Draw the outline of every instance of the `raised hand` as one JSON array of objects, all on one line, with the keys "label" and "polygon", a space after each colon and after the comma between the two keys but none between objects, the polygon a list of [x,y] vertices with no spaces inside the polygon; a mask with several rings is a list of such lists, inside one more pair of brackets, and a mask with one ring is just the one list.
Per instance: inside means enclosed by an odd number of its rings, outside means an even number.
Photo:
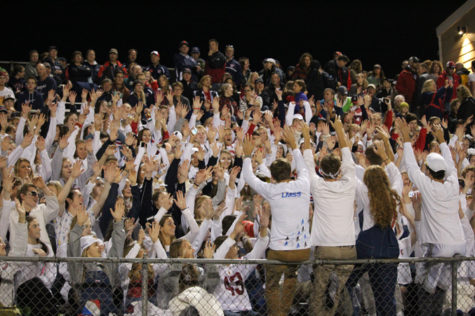
[{"label": "raised hand", "polygon": [[24,208],[18,199],[15,199],[15,202],[16,210],[19,216],[19,222],[21,223],[25,223],[26,219],[26,212]]},{"label": "raised hand", "polygon": [[203,250],[203,257],[207,259],[211,259],[213,258],[216,247],[216,245],[212,243],[212,242],[208,240],[205,245],[204,249]]},{"label": "raised hand", "polygon": [[382,141],[376,140],[373,142],[374,146],[374,151],[383,161],[387,160],[387,156],[384,143]]},{"label": "raised hand", "polygon": [[284,129],[283,138],[287,145],[292,149],[296,149],[297,147],[297,145],[294,133],[292,129],[288,126],[285,126]]},{"label": "raised hand", "polygon": [[219,105],[220,107],[219,101],[219,97],[215,97],[214,99],[213,97],[212,104],[213,112],[215,113],[219,113]]},{"label": "raised hand", "polygon": [[81,206],[77,211],[76,215],[77,217],[77,223],[79,226],[83,226],[86,222],[89,217],[86,211],[85,206]]},{"label": "raised hand", "polygon": [[111,207],[110,211],[112,216],[116,222],[117,222],[121,221],[125,214],[125,204],[123,199],[117,199],[116,203],[115,204],[115,209],[114,211]]},{"label": "raised hand", "polygon": [[34,135],[31,131],[30,133],[29,133],[25,135],[21,144],[21,147],[24,149],[31,145]]},{"label": "raised hand", "polygon": [[45,151],[45,139],[41,136],[40,135],[37,139],[36,144],[37,150],[38,148],[39,152],[42,152],[44,149]]},{"label": "raised hand", "polygon": [[168,210],[172,207],[174,201],[173,200],[169,193],[161,193],[159,196],[159,205],[165,209]]},{"label": "raised hand", "polygon": [[82,169],[82,162],[80,160],[76,160],[76,161],[73,165],[71,175],[73,178],[77,178],[86,170]]},{"label": "raised hand", "polygon": [[251,156],[254,149],[254,144],[252,138],[253,137],[248,134],[246,134],[243,144],[243,150],[244,154],[246,157],[250,157]]},{"label": "raised hand", "polygon": [[177,191],[176,192],[176,198],[174,201],[175,203],[182,211],[186,209],[187,208],[185,196],[184,197],[183,191],[179,190]]},{"label": "raised hand", "polygon": [[239,218],[236,223],[233,231],[230,235],[229,237],[233,239],[234,239],[239,235],[244,232],[244,228],[243,221],[247,216],[246,214],[242,214]]},{"label": "raised hand", "polygon": [[37,176],[32,179],[33,186],[34,185],[38,188],[44,191],[46,187],[46,185],[43,178],[41,176]]},{"label": "raised hand", "polygon": [[154,221],[151,226],[149,232],[149,236],[151,239],[154,244],[158,239],[160,230],[160,226],[158,222]]}]

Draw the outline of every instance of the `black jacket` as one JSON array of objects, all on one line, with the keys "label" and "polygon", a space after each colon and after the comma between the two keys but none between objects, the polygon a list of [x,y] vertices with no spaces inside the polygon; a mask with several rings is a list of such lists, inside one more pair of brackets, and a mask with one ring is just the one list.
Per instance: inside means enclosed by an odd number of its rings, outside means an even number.
[{"label": "black jacket", "polygon": [[315,100],[319,100],[323,98],[323,93],[324,89],[329,88],[336,89],[336,82],[328,73],[324,71],[320,74],[319,69],[311,69],[307,76],[306,82],[307,86],[308,93],[308,97],[315,96]]}]

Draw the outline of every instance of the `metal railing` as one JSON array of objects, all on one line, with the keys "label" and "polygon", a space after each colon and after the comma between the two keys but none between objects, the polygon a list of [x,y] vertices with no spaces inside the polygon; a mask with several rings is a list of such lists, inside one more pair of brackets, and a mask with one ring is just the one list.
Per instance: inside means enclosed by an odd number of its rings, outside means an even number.
[{"label": "metal railing", "polygon": [[[0,283],[0,301],[5,306],[12,289],[11,309],[20,308],[22,315],[49,314],[45,311],[47,307],[50,314],[59,315],[80,314],[77,310],[89,309],[93,306],[112,309],[118,314],[131,315],[172,315],[171,311],[167,309],[169,301],[164,306],[156,302],[160,294],[160,282],[167,283],[174,272],[172,288],[177,291],[184,265],[194,265],[204,268],[202,275],[210,279],[213,272],[227,271],[226,266],[241,267],[251,265],[258,267],[265,267],[285,264],[279,261],[262,259],[249,260],[179,259],[75,258],[37,257],[0,257],[0,264],[3,268]],[[443,302],[441,307],[445,314],[456,315],[459,308],[466,313],[474,306],[475,289],[469,282],[475,269],[475,257],[455,257],[449,258],[368,259],[348,260],[314,260],[301,263],[284,263],[288,266],[300,265],[300,269],[306,268],[312,273],[316,267],[336,267],[352,265],[353,273],[360,267],[374,268],[374,271],[398,264],[409,264],[412,271],[415,266],[422,265],[428,268],[443,264],[443,268],[448,270],[449,286],[441,292],[438,287],[436,293]],[[250,301],[254,315],[267,315],[264,297],[264,284],[263,269],[252,270],[251,276],[241,276],[236,280],[220,272],[220,280],[209,281],[198,285],[208,290],[210,296],[218,297],[220,301],[225,297],[233,302],[232,306],[249,306]],[[374,284],[385,280],[370,280],[370,284],[362,278],[358,282],[357,289],[341,288],[343,295],[338,308],[352,310],[355,315],[361,315],[374,309],[374,299],[371,289]],[[313,315],[310,311],[312,307],[312,285],[321,276],[313,274],[310,279],[299,279],[290,315]],[[96,282],[110,284],[106,286],[90,285],[86,271],[92,267],[112,267],[113,272],[109,277],[121,277],[121,283],[115,285],[121,295],[116,296],[115,289],[112,280],[105,281],[94,275]],[[398,307],[410,315],[418,308],[414,302],[420,292],[414,291],[403,295],[398,285],[393,300],[397,301],[399,295],[401,302]],[[62,288],[67,286],[72,290],[60,301],[48,302],[63,291],[56,284],[58,280],[65,278]],[[140,306],[140,312],[129,313],[128,307]],[[163,271],[156,274],[150,268],[161,266]],[[65,271],[81,271],[81,276],[76,275],[72,276]],[[222,291],[230,290],[229,295],[220,296],[220,283]],[[132,283],[131,278],[135,278],[135,291],[129,290]],[[469,289],[469,293],[463,293],[459,297],[458,289]],[[329,307],[334,297],[328,289]],[[120,265],[129,263],[128,269],[118,269]],[[32,279],[34,270],[39,272],[38,278]],[[80,266],[75,270],[69,269],[71,265]],[[388,301],[388,308],[394,308],[394,304]],[[7,274],[5,267],[9,267],[12,275]],[[129,279],[129,284],[124,286],[124,279]],[[129,298],[129,293],[141,293]],[[29,298],[24,293],[39,297]],[[209,305],[204,308],[214,308],[217,306]],[[26,285],[34,290],[25,290]],[[132,270],[136,271],[135,277],[131,274]],[[415,271],[409,272],[417,278]],[[214,288],[209,288],[209,284],[214,284]],[[35,291],[34,286],[40,287]],[[10,283],[14,284],[9,288]]]}]

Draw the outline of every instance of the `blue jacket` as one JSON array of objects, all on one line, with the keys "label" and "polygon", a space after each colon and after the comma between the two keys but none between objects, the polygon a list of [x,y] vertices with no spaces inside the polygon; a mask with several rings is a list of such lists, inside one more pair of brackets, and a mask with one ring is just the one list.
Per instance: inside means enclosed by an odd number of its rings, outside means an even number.
[{"label": "blue jacket", "polygon": [[176,53],[173,58],[176,71],[176,77],[178,81],[182,80],[182,73],[185,68],[189,68],[192,72],[196,73],[196,69],[197,63],[192,57],[188,55],[184,55],[180,53]]},{"label": "blue jacket", "polygon": [[52,77],[48,77],[43,81],[42,81],[38,79],[37,84],[36,90],[42,94],[43,96],[47,96],[49,91],[51,90],[55,90],[56,92],[57,85],[55,79],[52,78]]},{"label": "blue jacket", "polygon": [[231,74],[233,78],[234,83],[238,86],[240,86],[243,80],[242,70],[241,66],[239,62],[233,58],[233,59],[230,60],[226,62],[226,66],[225,71]]},{"label": "blue jacket", "polygon": [[29,102],[30,105],[32,105],[32,109],[37,110],[42,110],[45,108],[43,95],[40,92],[36,91],[32,92],[34,93],[30,93],[26,90],[25,90],[17,96],[17,100],[15,106],[16,111],[21,111],[21,107],[23,103]]},{"label": "blue jacket", "polygon": [[163,66],[164,65],[159,64],[156,66],[155,66],[152,64],[145,68],[146,71],[150,71],[153,78],[157,80],[158,80],[159,76],[163,75],[164,73],[168,79],[170,78],[170,74],[167,67]]}]

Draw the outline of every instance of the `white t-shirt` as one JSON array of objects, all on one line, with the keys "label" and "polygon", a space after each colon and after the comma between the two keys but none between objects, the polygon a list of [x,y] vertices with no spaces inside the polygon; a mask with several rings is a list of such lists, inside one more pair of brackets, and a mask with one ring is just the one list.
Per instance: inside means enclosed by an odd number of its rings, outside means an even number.
[{"label": "white t-shirt", "polygon": [[313,196],[314,204],[314,212],[311,236],[312,246],[348,246],[355,245],[354,205],[356,184],[355,167],[349,148],[346,147],[341,149],[342,155],[341,171],[342,177],[336,181],[326,181],[315,173],[315,165],[313,155],[310,149],[304,150],[304,158],[310,174],[311,191]]},{"label": "white t-shirt", "polygon": [[258,193],[262,195],[270,204],[272,217],[270,248],[274,250],[294,250],[307,249],[311,247],[310,238],[309,225],[310,186],[308,172],[305,166],[300,150],[296,149],[292,152],[298,174],[297,180],[288,182],[274,183],[266,183],[257,178],[253,173],[250,158],[245,159],[243,165],[243,177],[247,184]]}]

